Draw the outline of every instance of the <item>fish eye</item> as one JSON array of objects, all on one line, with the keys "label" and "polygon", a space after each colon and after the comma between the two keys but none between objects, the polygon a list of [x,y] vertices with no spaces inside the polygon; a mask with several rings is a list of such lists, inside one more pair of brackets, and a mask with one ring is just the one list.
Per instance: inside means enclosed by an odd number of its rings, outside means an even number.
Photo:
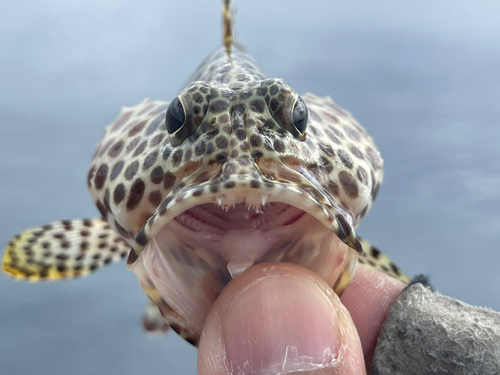
[{"label": "fish eye", "polygon": [[185,109],[179,97],[175,97],[171,102],[168,109],[166,113],[166,127],[169,134],[172,134],[178,131],[185,123],[186,115]]},{"label": "fish eye", "polygon": [[292,117],[292,121],[299,134],[303,135],[307,127],[308,115],[308,111],[306,106],[304,102],[300,96],[298,96],[293,108]]}]

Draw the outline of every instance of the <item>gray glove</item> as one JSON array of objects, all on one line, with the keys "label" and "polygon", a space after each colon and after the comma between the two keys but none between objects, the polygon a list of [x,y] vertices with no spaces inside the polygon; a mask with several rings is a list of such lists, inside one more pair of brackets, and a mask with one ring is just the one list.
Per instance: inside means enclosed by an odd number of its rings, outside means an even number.
[{"label": "gray glove", "polygon": [[450,374],[479,374],[483,375],[500,374],[500,313],[487,308],[472,306],[430,290],[421,284],[413,284],[408,287],[395,302],[382,329],[375,352],[373,370],[373,375]]}]

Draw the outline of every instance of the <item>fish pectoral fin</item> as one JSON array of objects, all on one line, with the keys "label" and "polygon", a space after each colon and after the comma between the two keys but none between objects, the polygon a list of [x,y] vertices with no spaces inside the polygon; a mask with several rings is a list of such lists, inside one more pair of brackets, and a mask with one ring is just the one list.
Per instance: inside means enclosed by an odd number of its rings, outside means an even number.
[{"label": "fish pectoral fin", "polygon": [[149,301],[147,306],[142,316],[142,322],[143,328],[148,334],[152,334],[165,335],[168,331],[170,327],[161,314],[159,309],[157,305],[153,302]]},{"label": "fish pectoral fin", "polygon": [[368,241],[362,238],[358,237],[363,249],[363,254],[359,258],[359,262],[360,264],[374,269],[380,272],[384,273],[405,283],[410,283],[410,280],[407,275],[402,272],[398,266],[394,264],[386,254],[382,253],[379,249],[374,246]]},{"label": "fish pectoral fin", "polygon": [[46,280],[58,280],[66,278],[74,278],[86,275],[104,266],[118,261],[126,257],[130,248],[116,232],[101,218],[56,221],[39,227],[28,229],[16,236],[9,242],[3,258],[2,269],[8,274],[18,279],[22,279],[34,282]]}]

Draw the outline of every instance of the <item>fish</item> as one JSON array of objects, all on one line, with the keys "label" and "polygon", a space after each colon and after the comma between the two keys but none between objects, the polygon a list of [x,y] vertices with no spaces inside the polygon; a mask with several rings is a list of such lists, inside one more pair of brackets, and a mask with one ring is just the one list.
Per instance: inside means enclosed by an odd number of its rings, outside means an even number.
[{"label": "fish", "polygon": [[164,333],[170,328],[196,347],[210,307],[226,284],[256,263],[293,262],[313,270],[325,279],[340,295],[353,277],[358,265],[374,268],[406,283],[410,280],[387,256],[366,240],[356,235],[356,228],[375,200],[383,179],[383,160],[371,136],[352,116],[329,97],[319,97],[311,93],[300,95],[282,78],[268,78],[261,67],[234,38],[232,2],[223,0],[223,45],[201,63],[178,94],[169,102],[147,99],[132,107],[124,107],[117,119],[108,127],[92,158],[87,177],[88,188],[101,217],[56,221],[26,230],[10,239],[3,258],[2,270],[14,278],[33,282],[81,277],[126,258],[127,268],[136,274],[144,293],[151,301],[142,317],[145,331]]}]

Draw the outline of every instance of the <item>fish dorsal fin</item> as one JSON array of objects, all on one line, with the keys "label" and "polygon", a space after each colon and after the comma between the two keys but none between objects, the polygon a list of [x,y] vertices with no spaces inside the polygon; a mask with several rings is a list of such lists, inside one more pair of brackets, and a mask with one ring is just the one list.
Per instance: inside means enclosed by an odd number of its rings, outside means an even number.
[{"label": "fish dorsal fin", "polygon": [[223,10],[222,14],[223,28],[223,44],[230,59],[231,53],[232,47],[242,52],[247,52],[247,49],[244,43],[237,39],[234,29],[234,24],[235,14],[232,7],[232,0],[223,0]]},{"label": "fish dorsal fin", "polygon": [[228,55],[230,55],[231,49],[233,42],[234,37],[233,24],[234,16],[232,8],[232,0],[223,0],[223,44],[225,48]]}]

